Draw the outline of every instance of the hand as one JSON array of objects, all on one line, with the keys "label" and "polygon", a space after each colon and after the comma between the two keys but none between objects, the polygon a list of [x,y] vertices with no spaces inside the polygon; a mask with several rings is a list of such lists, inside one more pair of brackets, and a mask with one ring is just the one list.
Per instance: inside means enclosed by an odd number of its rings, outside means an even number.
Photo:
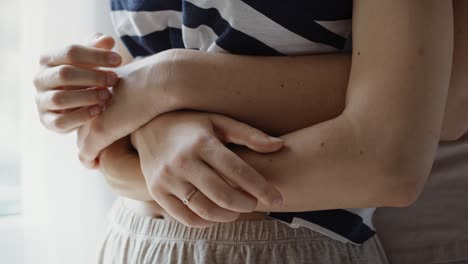
[{"label": "hand", "polygon": [[36,101],[41,121],[46,128],[62,133],[70,132],[99,115],[103,110],[104,105],[111,96],[106,87],[117,85],[118,79],[116,74],[112,72],[96,69],[98,67],[118,67],[122,60],[119,55],[110,51],[116,42],[110,37],[97,35],[88,45],[72,45],[61,50],[55,51],[42,55],[40,59],[41,69],[35,76],[34,81],[37,90]]},{"label": "hand", "polygon": [[[262,132],[245,124],[223,116],[214,114],[194,112],[171,112],[163,115],[155,119],[131,135],[132,141],[140,156],[142,169],[149,192],[153,199],[173,217],[186,225],[194,227],[205,227],[217,222],[230,222],[238,218],[240,212],[252,212],[257,207],[257,199],[266,204],[280,206],[282,202],[281,194],[257,172],[226,147],[225,143],[233,143],[246,146],[255,151],[265,153],[275,152],[282,148],[282,140],[270,137]],[[198,190],[190,199],[187,206],[182,203],[182,199],[186,198],[194,190]]]},{"label": "hand", "polygon": [[145,179],[141,170],[139,157],[137,152],[130,142],[130,137],[124,137],[103,150],[100,155],[99,170],[103,173],[108,184],[116,193],[124,197],[140,201],[153,201],[153,199],[147,190]]},{"label": "hand", "polygon": [[170,94],[170,89],[163,79],[170,74],[170,59],[163,52],[141,60],[136,61],[132,63],[119,68],[117,72],[120,78],[118,85],[113,88],[113,93],[112,98],[106,106],[106,111],[100,116],[80,127],[78,131],[78,145],[80,152],[80,160],[87,168],[96,168],[99,160],[97,158],[102,150],[119,139],[129,135],[140,127],[147,123],[160,114],[176,110],[176,106],[173,99]]}]

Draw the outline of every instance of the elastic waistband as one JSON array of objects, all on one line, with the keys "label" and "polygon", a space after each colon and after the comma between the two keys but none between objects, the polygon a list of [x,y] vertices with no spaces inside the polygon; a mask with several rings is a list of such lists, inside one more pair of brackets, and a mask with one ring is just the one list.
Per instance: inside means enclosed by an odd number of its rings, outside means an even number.
[{"label": "elastic waistband", "polygon": [[228,223],[220,223],[208,228],[194,228],[188,227],[174,220],[169,220],[147,217],[138,215],[126,208],[122,200],[117,200],[109,214],[110,226],[120,232],[127,233],[134,236],[148,237],[152,239],[193,240],[201,240],[217,242],[227,242],[246,241],[253,242],[276,241],[297,241],[306,240],[335,241],[326,236],[304,227],[293,228],[277,220],[265,220],[243,221]]}]

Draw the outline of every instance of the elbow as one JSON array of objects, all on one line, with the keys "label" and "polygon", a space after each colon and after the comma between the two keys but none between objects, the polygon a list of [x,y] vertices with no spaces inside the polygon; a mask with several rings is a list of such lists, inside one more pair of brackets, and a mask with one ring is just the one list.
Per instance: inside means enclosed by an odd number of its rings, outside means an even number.
[{"label": "elbow", "polygon": [[[446,108],[441,134],[440,141],[456,141],[460,139],[467,134],[468,130],[468,120],[465,113],[468,112],[468,99],[462,95],[460,95],[454,98],[456,96],[449,97]],[[461,89],[461,87],[457,89]]]},{"label": "elbow", "polygon": [[441,133],[441,141],[450,142],[457,141],[461,139],[468,131],[468,130],[467,126],[460,122],[458,123],[448,124],[444,124],[444,126]]},{"label": "elbow", "polygon": [[429,175],[432,166],[427,162],[423,162],[427,166],[416,166],[422,163],[414,160],[414,159],[406,162],[400,162],[400,164],[390,167],[392,169],[380,170],[380,178],[377,189],[379,194],[377,194],[379,201],[377,207],[408,207],[415,203],[421,194]]},{"label": "elbow", "polygon": [[419,197],[422,191],[424,185],[424,181],[414,182],[405,182],[401,181],[384,187],[383,195],[379,195],[382,201],[380,202],[381,207],[408,207],[415,203]]}]

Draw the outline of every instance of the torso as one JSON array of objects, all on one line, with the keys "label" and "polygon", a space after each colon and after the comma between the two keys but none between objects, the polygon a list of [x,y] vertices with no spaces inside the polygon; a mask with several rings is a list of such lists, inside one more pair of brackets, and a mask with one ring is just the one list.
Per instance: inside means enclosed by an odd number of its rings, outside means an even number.
[{"label": "torso", "polygon": [[[351,39],[352,0],[292,1],[273,0],[269,1],[240,0],[112,0],[112,20],[122,40],[134,57],[145,57],[172,48],[188,48],[211,52],[221,52],[244,55],[270,56],[303,55],[349,51]],[[347,242],[362,243],[374,235],[371,220],[374,208],[333,210],[292,213],[256,213],[242,214],[238,220],[261,220],[273,218],[297,226],[305,226],[339,240]],[[125,199],[125,206],[139,215],[160,218],[170,218],[156,203],[140,202]]]}]

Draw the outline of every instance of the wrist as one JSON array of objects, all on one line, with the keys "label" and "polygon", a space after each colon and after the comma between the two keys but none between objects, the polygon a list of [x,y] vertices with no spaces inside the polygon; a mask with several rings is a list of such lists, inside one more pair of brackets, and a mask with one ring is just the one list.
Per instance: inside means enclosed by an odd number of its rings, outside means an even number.
[{"label": "wrist", "polygon": [[184,106],[185,92],[187,84],[183,85],[183,80],[181,79],[180,68],[180,64],[178,58],[178,49],[171,49],[153,56],[155,60],[148,76],[152,76],[146,86],[147,90],[148,98],[150,102],[159,102],[150,104],[154,107],[153,112],[158,115],[173,111],[182,109]]}]

